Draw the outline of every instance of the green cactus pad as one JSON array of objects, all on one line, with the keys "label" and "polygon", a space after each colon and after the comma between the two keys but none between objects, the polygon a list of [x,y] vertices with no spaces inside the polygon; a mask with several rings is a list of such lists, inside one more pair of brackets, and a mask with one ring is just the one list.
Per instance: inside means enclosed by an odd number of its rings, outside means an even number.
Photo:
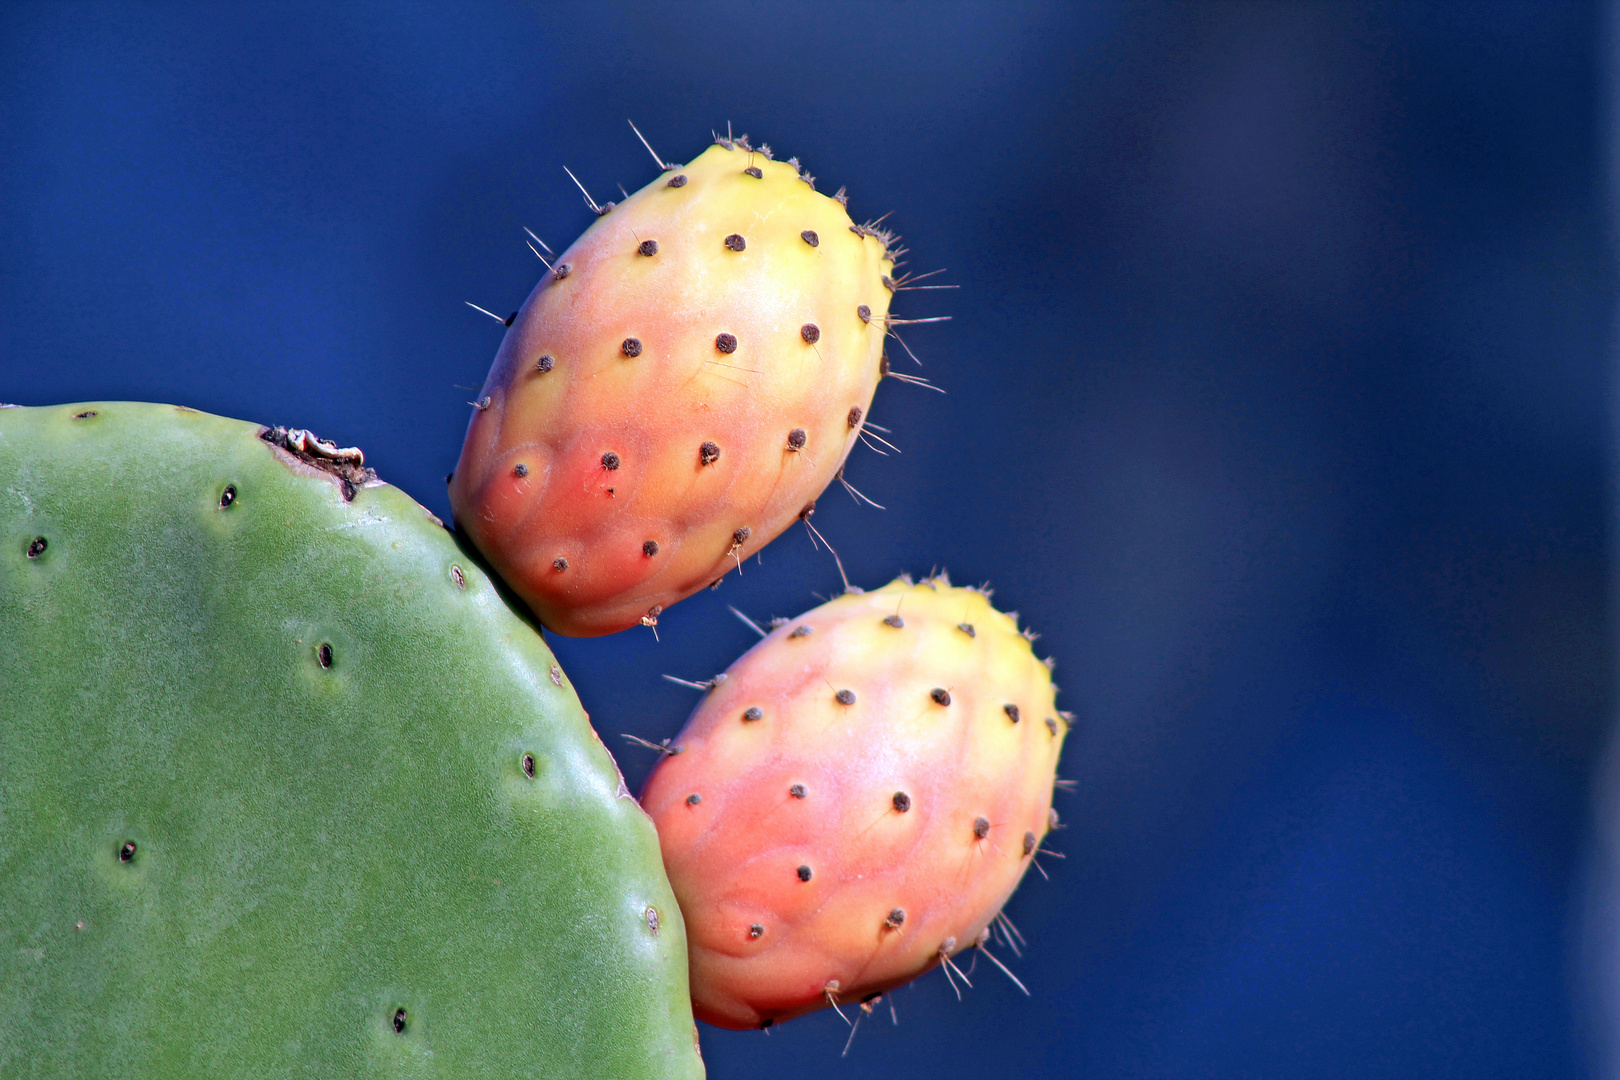
[{"label": "green cactus pad", "polygon": [[427,511],[326,446],[292,454],[253,425],[159,404],[101,403],[47,408],[0,408],[0,1077],[700,1077],[689,1007],[684,926],[662,869],[658,842],[541,638]]}]

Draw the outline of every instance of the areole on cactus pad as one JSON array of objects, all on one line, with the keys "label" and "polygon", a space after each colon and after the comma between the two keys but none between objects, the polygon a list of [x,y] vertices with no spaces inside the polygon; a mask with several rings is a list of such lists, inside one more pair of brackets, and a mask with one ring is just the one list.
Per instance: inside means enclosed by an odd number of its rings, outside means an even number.
[{"label": "areole on cactus pad", "polygon": [[0,411],[0,913],[0,1076],[307,1077],[701,1076],[687,994],[684,926],[661,866],[657,841],[540,636],[430,513],[368,471],[360,454],[311,437],[156,404],[101,403]]},{"label": "areole on cactus pad", "polygon": [[555,261],[514,319],[478,399],[449,491],[458,524],[548,628],[570,635],[605,634],[656,619],[665,607],[720,579],[801,516],[839,472],[863,425],[883,369],[894,256],[887,231],[853,223],[840,198],[821,196],[795,162],[779,162],[742,140],[723,139],[685,167],[668,166],[659,178],[615,206],[599,207],[601,217]]},{"label": "areole on cactus pad", "polygon": [[864,1002],[983,941],[1053,824],[1050,798],[1068,717],[1057,711],[1048,664],[1036,658],[1015,617],[994,610],[986,593],[936,578],[913,584],[904,578],[871,593],[850,592],[776,628],[718,679],[675,740],[681,752],[662,758],[647,782],[642,802],[657,824],[665,862],[688,925],[694,1010],[700,1019],[731,1028],[767,1025],[829,1004]]}]

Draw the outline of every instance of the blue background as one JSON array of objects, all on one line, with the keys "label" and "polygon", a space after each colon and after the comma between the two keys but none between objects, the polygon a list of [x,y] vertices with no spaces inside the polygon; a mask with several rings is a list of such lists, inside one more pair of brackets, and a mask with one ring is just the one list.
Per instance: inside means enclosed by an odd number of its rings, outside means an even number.
[{"label": "blue background", "polygon": [[[713,1077],[996,1076],[1562,1077],[1585,1074],[1573,931],[1589,786],[1614,694],[1606,613],[1610,315],[1615,286],[1606,209],[1601,12],[1584,4],[1322,5],[738,4],[690,5],[6,5],[0,19],[0,399],[29,405],[110,397],[169,401],[263,422],[297,425],[363,448],[382,474],[440,513],[472,397],[503,332],[464,300],[507,314],[538,278],[519,226],[561,247],[592,220],[561,168],[566,165],[602,200],[655,176],[626,118],[668,159],[690,161],[726,123],[803,160],[827,191],[847,183],[857,219],[891,211],[918,269],[961,289],[900,294],[898,314],[955,316],[905,335],[949,396],[886,383],[873,410],[903,454],[855,453],[848,474],[885,512],[829,492],[816,519],[861,585],[944,566],[961,582],[987,581],[1042,634],[1077,725],[1064,756],[1062,862],[1024,884],[1007,909],[1034,946],[1015,966],[1032,998],[981,966],[962,1005],[937,973],[894,995],[900,1026],[868,1021],[844,1059],[845,1025],[826,1013],[765,1033],[702,1031]],[[753,638],[724,605],[761,617],[803,611],[839,579],[798,530],[726,583],[667,612],[659,631],[553,644],[635,787],[651,762],[617,734],[672,735],[694,702],[661,673],[701,679],[725,667]]]}]

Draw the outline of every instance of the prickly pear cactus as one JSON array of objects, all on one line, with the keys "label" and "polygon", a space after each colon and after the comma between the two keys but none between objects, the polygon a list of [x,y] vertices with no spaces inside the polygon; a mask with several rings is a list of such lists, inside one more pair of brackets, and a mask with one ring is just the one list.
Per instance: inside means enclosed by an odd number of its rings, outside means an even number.
[{"label": "prickly pear cactus", "polygon": [[311,438],[166,406],[110,403],[0,411],[0,1075],[8,1077],[657,1077],[702,1075],[688,1004],[684,926],[660,866],[656,840],[539,636],[510,610],[491,581],[416,502],[373,479],[357,455]]},{"label": "prickly pear cactus", "polygon": [[914,584],[904,578],[870,594],[849,593],[776,628],[724,673],[674,741],[681,751],[662,760],[649,779],[642,801],[658,826],[664,856],[691,938],[693,1002],[699,1018],[727,1027],[763,1026],[823,1006],[868,1000],[973,946],[984,947],[988,930],[1052,827],[1051,793],[1068,717],[1056,711],[1049,667],[1035,656],[1013,617],[994,610],[986,594],[938,578]]},{"label": "prickly pear cactus", "polygon": [[663,608],[718,580],[803,515],[837,474],[862,429],[881,370],[894,263],[887,232],[853,224],[841,201],[819,194],[798,167],[728,138],[611,208],[561,256],[515,317],[478,400],[449,492],[458,524],[549,628],[570,635],[605,634],[656,619]]}]

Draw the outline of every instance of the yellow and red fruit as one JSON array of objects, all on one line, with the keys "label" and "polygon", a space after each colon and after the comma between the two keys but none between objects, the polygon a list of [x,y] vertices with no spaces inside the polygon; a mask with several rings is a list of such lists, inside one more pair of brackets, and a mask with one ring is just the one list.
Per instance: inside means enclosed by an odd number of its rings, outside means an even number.
[{"label": "yellow and red fruit", "polygon": [[715,581],[790,525],[834,479],[858,436],[881,372],[894,261],[885,232],[852,223],[841,201],[819,194],[797,167],[729,138],[610,208],[562,255],[518,312],[483,387],[449,491],[458,524],[547,627],[568,635],[601,635],[656,618],[662,609]]},{"label": "yellow and red fruit", "polygon": [[694,1010],[705,1021],[730,1028],[757,1027],[834,1003],[861,1001],[914,978],[980,939],[1026,871],[1051,825],[1051,796],[1067,719],[1058,712],[1048,664],[1034,656],[1028,637],[980,591],[954,587],[942,577],[916,584],[900,579],[875,592],[847,594],[778,627],[727,670],[675,739],[682,751],[661,761],[649,779],[642,802],[658,827],[665,863],[687,925]]}]

